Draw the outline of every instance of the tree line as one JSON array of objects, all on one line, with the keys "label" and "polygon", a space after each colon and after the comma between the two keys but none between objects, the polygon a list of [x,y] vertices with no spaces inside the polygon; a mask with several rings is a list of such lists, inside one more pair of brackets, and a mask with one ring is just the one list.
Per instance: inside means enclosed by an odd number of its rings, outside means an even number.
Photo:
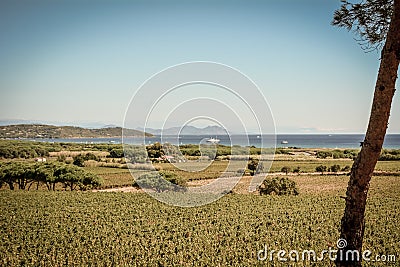
[{"label": "tree line", "polygon": [[37,190],[42,185],[46,186],[48,190],[55,190],[57,184],[61,184],[65,190],[86,190],[98,187],[102,184],[102,179],[96,175],[88,172],[81,168],[76,166],[58,162],[46,163],[14,162],[4,162],[0,164],[0,187],[7,184],[12,191],[17,187],[22,190],[28,190],[35,185]]}]

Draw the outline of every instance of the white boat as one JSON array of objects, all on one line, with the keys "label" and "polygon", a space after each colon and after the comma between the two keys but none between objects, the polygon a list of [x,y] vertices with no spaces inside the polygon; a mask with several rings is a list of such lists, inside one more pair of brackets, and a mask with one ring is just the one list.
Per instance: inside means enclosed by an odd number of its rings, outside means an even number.
[{"label": "white boat", "polygon": [[210,143],[215,143],[213,144],[218,143],[220,142],[220,139],[214,138],[210,138],[206,140],[206,141]]},{"label": "white boat", "polygon": [[280,144],[286,144],[290,143],[286,140],[284,140],[280,142],[282,143]]}]

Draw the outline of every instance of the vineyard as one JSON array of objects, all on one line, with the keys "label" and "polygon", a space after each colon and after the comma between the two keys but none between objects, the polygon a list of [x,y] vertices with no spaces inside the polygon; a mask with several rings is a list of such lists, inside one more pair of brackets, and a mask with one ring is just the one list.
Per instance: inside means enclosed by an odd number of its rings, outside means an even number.
[{"label": "vineyard", "polygon": [[[5,266],[174,266],[269,266],[270,261],[257,261],[257,252],[266,245],[272,250],[311,249],[318,251],[334,247],[339,236],[338,229],[345,202],[339,196],[344,195],[347,180],[347,176],[315,176],[309,179],[299,176],[295,178],[300,190],[300,196],[265,196],[238,194],[228,195],[218,201],[206,206],[193,208],[183,208],[168,206],[156,201],[145,194],[74,192],[18,191],[0,190],[0,265]],[[379,176],[372,179],[370,194],[367,207],[365,241],[365,246],[375,254],[397,254],[400,250],[400,232],[398,227],[400,203],[400,182],[397,176]],[[316,266],[333,266],[332,262],[326,259]],[[309,261],[296,263],[300,266],[315,266]],[[381,266],[375,262],[370,266]]]},{"label": "vineyard", "polygon": [[[219,152],[222,156],[213,161],[192,155],[199,154],[192,146],[185,147],[189,160],[172,163],[157,159],[163,156],[158,146],[149,146],[148,153],[154,155],[153,162],[143,161],[143,157],[132,157],[130,162],[123,158],[123,150],[119,145],[103,144],[61,144],[53,146],[24,142],[1,141],[0,147],[2,158],[0,164],[0,266],[280,266],[277,257],[260,261],[257,257],[266,246],[269,251],[313,250],[319,253],[324,250],[335,249],[339,234],[339,227],[345,204],[343,199],[349,178],[347,174],[353,162],[351,158],[357,150],[317,150],[282,149],[277,151],[274,161],[264,162],[266,167],[270,165],[269,182],[263,181],[264,192],[274,191],[275,195],[261,195],[247,191],[253,174],[250,165],[254,158],[246,166],[247,156],[238,154],[229,162],[226,147],[221,146]],[[393,160],[398,154],[394,151],[383,151],[384,160],[378,162],[371,183],[367,204],[364,248],[371,250],[372,255],[394,255],[396,262],[363,262],[367,266],[397,266],[400,259],[400,231],[398,226],[400,205],[400,165],[398,160]],[[245,175],[229,193],[217,201],[202,207],[185,208],[169,206],[159,202],[135,187],[135,180],[154,170],[175,181],[193,187],[204,185],[221,176],[228,177]],[[326,256],[322,261],[314,262],[310,260],[291,262],[292,266],[333,266],[333,262]],[[48,162],[35,162],[33,157],[46,156]],[[284,190],[293,185],[292,195],[287,195]],[[13,153],[9,145],[14,145],[18,153]],[[257,158],[257,150],[253,148],[252,156]],[[276,191],[275,184],[281,187]]]}]

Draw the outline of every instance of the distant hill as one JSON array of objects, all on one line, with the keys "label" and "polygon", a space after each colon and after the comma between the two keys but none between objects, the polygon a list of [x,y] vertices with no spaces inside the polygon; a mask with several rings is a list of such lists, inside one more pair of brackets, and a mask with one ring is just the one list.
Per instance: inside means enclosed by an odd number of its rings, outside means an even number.
[{"label": "distant hill", "polygon": [[69,122],[57,121],[37,120],[33,120],[11,119],[1,119],[0,122],[0,126],[4,126],[22,124],[36,124],[43,125],[64,126],[73,126],[92,129],[93,128],[100,128],[113,127],[117,127],[121,125],[106,124],[108,123],[98,122]]},{"label": "distant hill", "polygon": [[[204,128],[199,128],[192,126],[185,126],[180,133],[182,135],[225,135],[227,134],[223,128],[218,126],[208,126]],[[161,135],[161,133],[164,135],[178,135],[180,130],[181,130],[181,127],[173,127],[162,130],[158,129],[146,128],[146,132],[156,135]]]},{"label": "distant hill", "polygon": [[[122,127],[111,127],[96,129],[89,129],[80,127],[68,126],[59,126],[39,124],[20,124],[16,125],[12,125],[0,126],[0,138],[97,138],[118,137],[122,137]],[[142,132],[142,131],[130,129],[124,129],[124,136],[154,136],[151,134]]]}]

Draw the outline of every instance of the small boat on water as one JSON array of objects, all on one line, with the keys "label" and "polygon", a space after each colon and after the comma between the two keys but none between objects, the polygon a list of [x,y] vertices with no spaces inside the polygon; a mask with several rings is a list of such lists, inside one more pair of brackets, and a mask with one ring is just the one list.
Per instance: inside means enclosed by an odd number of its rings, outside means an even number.
[{"label": "small boat on water", "polygon": [[214,138],[210,138],[206,140],[206,141],[210,143],[215,143],[213,144],[218,143],[220,142],[220,139]]},{"label": "small boat on water", "polygon": [[281,144],[287,144],[290,143],[286,140],[283,140],[282,139]]}]

